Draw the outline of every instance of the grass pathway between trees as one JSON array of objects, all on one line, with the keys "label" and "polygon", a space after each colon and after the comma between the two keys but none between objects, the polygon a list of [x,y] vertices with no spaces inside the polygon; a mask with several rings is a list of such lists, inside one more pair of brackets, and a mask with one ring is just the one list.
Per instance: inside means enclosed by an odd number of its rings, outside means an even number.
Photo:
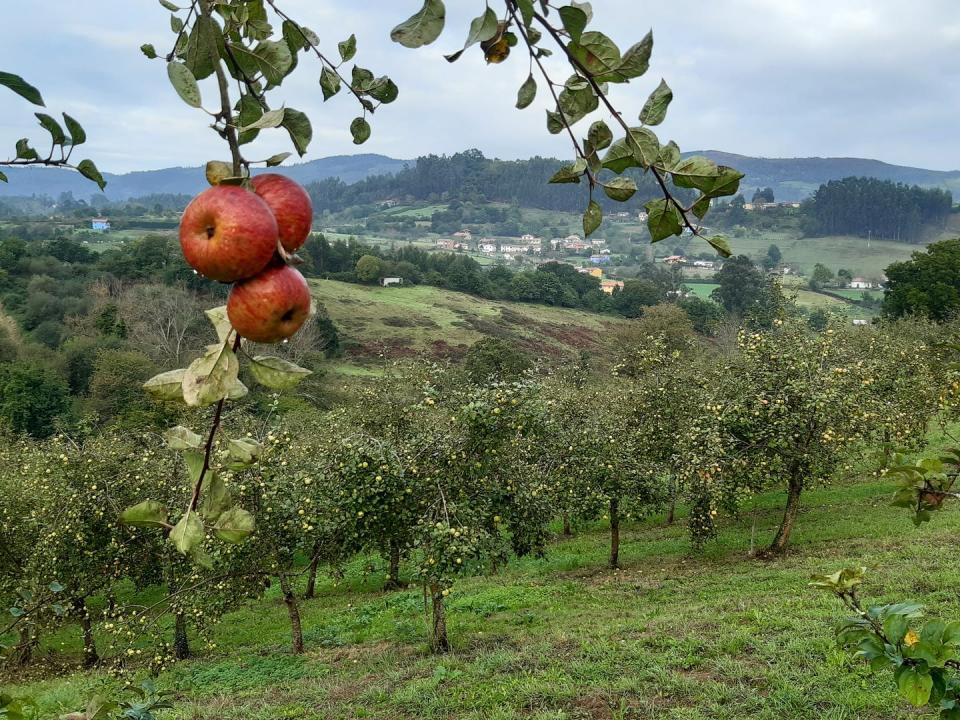
[{"label": "grass pathway between trees", "polygon": [[[725,526],[720,539],[698,554],[691,552],[682,524],[666,528],[662,516],[629,526],[623,531],[622,571],[606,570],[607,536],[600,527],[551,545],[546,560],[517,560],[498,575],[459,582],[447,608],[452,654],[432,657],[426,647],[427,622],[421,590],[380,593],[381,573],[363,574],[370,559],[355,561],[341,586],[323,585],[317,599],[302,604],[308,653],[300,657],[289,655],[285,608],[277,595],[227,616],[214,633],[217,646],[161,675],[159,685],[178,694],[176,718],[297,719],[399,718],[476,720],[680,718],[693,719],[790,718],[881,719],[917,717],[896,695],[888,673],[874,677],[834,646],[833,627],[845,613],[831,597],[806,588],[809,575],[855,564],[870,568],[866,596],[879,600],[918,599],[935,615],[960,619],[960,565],[954,553],[960,513],[949,509],[924,528],[914,529],[906,512],[889,507],[891,484],[872,480],[809,491],[790,555],[781,561],[763,562],[746,557],[754,514],[760,545],[775,532],[781,495],[772,493],[757,499],[755,512]],[[12,690],[33,692],[41,700],[45,718],[82,705],[81,699],[106,680],[103,675],[75,673],[31,683]],[[77,652],[72,635],[58,638],[61,652]]]}]

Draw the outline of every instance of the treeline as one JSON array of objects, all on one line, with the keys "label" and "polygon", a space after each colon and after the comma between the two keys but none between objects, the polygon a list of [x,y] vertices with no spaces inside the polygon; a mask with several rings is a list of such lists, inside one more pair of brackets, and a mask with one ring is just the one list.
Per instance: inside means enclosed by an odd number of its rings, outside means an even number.
[{"label": "treeline", "polygon": [[944,228],[952,209],[953,201],[950,191],[929,189],[865,177],[849,177],[844,179],[831,181],[821,186],[804,207],[803,230],[809,236],[845,234],[919,243],[929,228]]},{"label": "treeline", "polygon": [[626,280],[622,288],[615,288],[611,294],[602,292],[599,278],[579,272],[573,266],[558,262],[541,263],[535,270],[516,271],[502,264],[486,269],[472,258],[462,253],[448,252],[431,252],[414,247],[405,246],[386,249],[369,245],[352,238],[348,241],[338,240],[332,243],[320,235],[307,244],[302,252],[307,260],[305,271],[309,274],[341,281],[374,284],[384,277],[400,277],[408,284],[427,284],[488,299],[526,302],[638,317],[645,308],[666,301],[679,286],[679,279],[671,269],[649,263],[640,267],[635,278]]},{"label": "treeline", "polygon": [[[317,213],[340,211],[351,206],[371,204],[391,199],[417,201],[437,201],[502,202],[551,210],[577,212],[585,206],[585,191],[582,186],[573,184],[548,184],[548,180],[564,163],[556,159],[537,157],[525,160],[507,161],[486,158],[479,150],[471,150],[448,156],[429,155],[418,158],[414,165],[395,174],[373,176],[349,185],[335,177],[306,185]],[[652,177],[635,170],[628,173],[637,182],[638,192],[626,203],[612,202],[601,193],[594,197],[607,209],[614,211],[639,211],[647,200],[658,196],[658,186]]]}]

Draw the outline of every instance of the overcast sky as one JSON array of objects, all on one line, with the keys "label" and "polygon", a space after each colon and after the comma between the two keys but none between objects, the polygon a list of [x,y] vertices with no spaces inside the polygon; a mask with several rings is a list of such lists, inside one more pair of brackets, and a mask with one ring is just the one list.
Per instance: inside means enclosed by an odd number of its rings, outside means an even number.
[{"label": "overcast sky", "polygon": [[[657,130],[662,140],[675,139],[683,150],[710,149],[770,157],[853,156],[943,170],[960,168],[957,116],[960,112],[960,2],[953,0],[594,0],[594,25],[625,47],[653,28],[655,44],[650,71],[643,78],[614,90],[614,103],[633,119],[661,76],[675,91],[667,121]],[[404,158],[476,147],[491,157],[570,156],[563,138],[547,135],[544,122],[545,92],[525,112],[514,109],[516,89],[527,75],[527,60],[518,52],[501,66],[486,66],[477,47],[451,66],[441,57],[462,45],[470,18],[483,9],[481,0],[448,0],[448,27],[437,43],[413,52],[389,41],[389,29],[419,8],[420,0],[279,0],[279,5],[316,32],[334,55],[337,42],[355,31],[358,41],[357,62],[379,74],[389,74],[400,87],[399,99],[372,117],[373,136],[361,149],[352,144],[347,127],[358,106],[344,93],[324,105],[318,84],[319,66],[306,57],[275,98],[310,114],[315,134],[307,159],[363,151]],[[172,41],[167,12],[154,0],[44,0],[8,3],[3,12],[7,31],[0,49],[0,69],[18,73],[40,88],[53,115],[65,110],[84,124],[89,140],[87,151],[103,170],[114,172],[198,164],[225,153],[202,113],[183,104],[169,85],[162,61],[148,61],[137,48],[148,41],[165,53]],[[29,105],[7,92],[0,117],[0,151],[24,135],[41,138]],[[249,157],[262,157],[290,148],[284,131],[263,132]],[[203,85],[206,107],[214,107],[214,87]]]}]

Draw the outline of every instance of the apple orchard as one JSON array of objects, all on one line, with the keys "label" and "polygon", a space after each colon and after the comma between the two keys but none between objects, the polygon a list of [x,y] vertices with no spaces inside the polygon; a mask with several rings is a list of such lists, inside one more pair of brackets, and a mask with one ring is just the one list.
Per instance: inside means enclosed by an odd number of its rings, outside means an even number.
[{"label": "apple orchard", "polygon": [[[69,629],[82,637],[85,666],[102,665],[121,678],[162,673],[212,639],[222,616],[278,587],[288,614],[292,652],[306,648],[299,604],[314,594],[319,572],[340,577],[347,562],[362,556],[388,589],[416,583],[430,606],[426,636],[433,652],[450,650],[445,602],[461,577],[494,572],[516,557],[547,554],[552,535],[597,523],[610,533],[609,566],[621,564],[620,524],[683,507],[693,547],[701,547],[763,491],[786,491],[781,525],[763,555],[777,556],[787,549],[805,490],[831,481],[882,447],[887,465],[893,451],[923,448],[931,420],[953,417],[959,387],[950,349],[938,345],[944,327],[908,320],[855,329],[836,321],[818,333],[783,307],[762,323],[749,319],[723,343],[637,321],[613,363],[470,373],[460,366],[419,361],[392,362],[381,375],[352,387],[346,401],[324,410],[284,404],[310,372],[283,357],[283,342],[295,335],[311,315],[311,288],[296,267],[314,219],[309,195],[297,183],[276,172],[256,174],[242,152],[262,131],[285,130],[301,157],[313,138],[308,116],[272,98],[299,63],[317,62],[323,99],[348,94],[361,110],[348,129],[358,145],[370,137],[369,115],[399,96],[394,82],[352,62],[357,50],[354,35],[336,45],[339,59],[323,49],[318,35],[286,13],[278,0],[192,0],[185,9],[167,2],[174,38],[166,54],[145,44],[143,54],[164,64],[174,90],[191,107],[204,108],[200,81],[215,91],[207,112],[232,159],[206,163],[208,188],[191,200],[180,221],[179,240],[185,261],[209,283],[231,283],[225,306],[208,310],[210,345],[188,365],[146,379],[144,402],[162,407],[174,421],[168,426],[125,431],[111,426],[37,441],[5,431],[0,446],[0,596],[11,610],[0,636],[13,665],[27,667],[48,636]],[[517,93],[517,108],[529,107],[541,86],[551,95],[546,130],[569,138],[574,158],[548,181],[585,185],[584,235],[601,226],[603,211],[594,194],[619,202],[634,196],[637,172],[655,178],[662,194],[645,205],[653,242],[690,231],[699,236],[712,201],[736,193],[743,174],[702,157],[682,157],[677,144],[656,137],[673,95],[664,81],[650,91],[634,126],[614,106],[610,92],[645,76],[653,48],[652,34],[623,49],[594,29],[590,4],[504,0],[500,16],[489,6],[470,24],[464,49],[446,56],[450,63],[475,46],[492,65],[519,54],[531,71]],[[444,3],[426,0],[418,13],[395,28],[391,38],[409,49],[431,44],[444,28]],[[951,492],[924,475],[905,501],[930,515],[932,492]],[[66,136],[42,122],[64,154],[64,166],[83,129]],[[731,254],[726,238],[702,238],[721,255]],[[837,578],[830,587],[850,601],[849,587]],[[32,102],[24,84],[2,83]],[[583,129],[578,123],[599,110],[604,116]],[[92,163],[76,169],[102,183]],[[2,694],[8,718],[19,701]],[[263,162],[270,167],[284,163],[285,153]]]}]

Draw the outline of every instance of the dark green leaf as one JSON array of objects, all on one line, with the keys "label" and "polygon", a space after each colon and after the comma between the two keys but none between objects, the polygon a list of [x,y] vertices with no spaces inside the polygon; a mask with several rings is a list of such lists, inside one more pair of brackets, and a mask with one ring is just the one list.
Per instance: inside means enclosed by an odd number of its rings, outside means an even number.
[{"label": "dark green leaf", "polygon": [[603,183],[603,187],[605,194],[613,200],[623,202],[630,199],[636,191],[637,187],[633,179],[623,176],[614,178],[607,182]]},{"label": "dark green leaf", "polygon": [[60,124],[51,116],[44,113],[34,113],[41,125],[51,136],[53,144],[58,145],[64,144],[66,140],[66,136]]},{"label": "dark green leaf", "polygon": [[563,131],[565,127],[561,113],[548,110],[546,111],[547,117],[547,130],[552,134],[557,134]]},{"label": "dark green leaf", "polygon": [[701,220],[703,219],[709,210],[711,198],[708,196],[703,195],[697,199],[697,200],[690,209],[696,217]]},{"label": "dark green leaf", "polygon": [[6,175],[1,170],[0,172],[0,182],[8,182],[8,179]]},{"label": "dark green leaf", "polygon": [[347,62],[353,58],[356,52],[356,39],[355,34],[351,34],[348,39],[338,43],[338,51],[343,62]]},{"label": "dark green leaf", "polygon": [[537,91],[537,84],[531,73],[521,86],[518,92],[516,107],[519,109],[523,109],[529,106],[535,99]]},{"label": "dark green leaf", "polygon": [[372,85],[368,88],[367,92],[370,96],[384,104],[388,104],[396,100],[398,93],[398,89],[396,85],[390,78],[384,76],[376,79]]},{"label": "dark green leaf", "polygon": [[166,9],[171,12],[176,12],[180,10],[180,9],[177,5],[173,3],[168,0],[159,0],[160,4]]},{"label": "dark green leaf", "polygon": [[666,144],[662,146],[656,163],[658,167],[662,168],[669,171],[680,161],[681,157],[680,149],[675,142],[671,140]]},{"label": "dark green leaf", "polygon": [[337,94],[340,90],[341,84],[340,78],[338,74],[326,66],[324,66],[321,72],[320,81],[321,90],[325,101]]},{"label": "dark green leaf", "polygon": [[175,15],[170,16],[170,23],[171,31],[175,33],[180,33],[184,26],[183,20]]},{"label": "dark green leaf", "polygon": [[102,191],[107,184],[101,174],[92,160],[84,159],[77,166],[77,170],[86,178],[95,182]]},{"label": "dark green leaf", "polygon": [[707,241],[722,257],[727,258],[732,256],[732,249],[728,240],[723,236],[719,236],[707,237]]},{"label": "dark green leaf", "polygon": [[443,29],[445,21],[445,7],[442,0],[425,0],[421,10],[402,23],[396,26],[391,32],[391,39],[409,48],[417,48],[431,43],[438,38]]},{"label": "dark green leaf", "polygon": [[583,32],[587,25],[589,20],[587,14],[580,8],[570,5],[562,6],[558,11],[564,28],[574,42],[579,42]]},{"label": "dark green leaf", "polygon": [[898,670],[896,674],[897,685],[901,695],[914,705],[919,707],[925,705],[929,701],[933,683],[931,676],[928,672],[921,672],[914,666],[903,665]]},{"label": "dark green leaf", "polygon": [[193,107],[197,108],[201,108],[201,98],[200,91],[195,78],[189,69],[184,64],[176,62],[170,62],[167,66],[169,80],[178,94],[184,102]]},{"label": "dark green leaf", "polygon": [[22,138],[16,142],[16,158],[29,160],[38,159],[38,154],[35,149],[31,148],[27,138]]},{"label": "dark green leaf", "polygon": [[587,162],[583,158],[579,158],[572,164],[563,166],[549,179],[548,183],[580,183],[580,176],[587,170]]},{"label": "dark green leaf", "polygon": [[86,141],[86,135],[84,129],[77,121],[67,114],[63,113],[64,120],[67,130],[70,134],[70,145],[75,146],[82,144]]},{"label": "dark green leaf", "polygon": [[357,117],[351,122],[350,129],[354,144],[358,145],[363,143],[370,137],[371,131],[369,123],[362,117]]},{"label": "dark green leaf", "polygon": [[169,540],[182,555],[190,555],[204,540],[204,530],[202,522],[195,511],[188,511],[173,528],[170,533]]},{"label": "dark green leaf", "polygon": [[615,71],[621,63],[620,51],[614,42],[608,37],[602,33],[594,31],[583,32],[578,42],[569,42],[568,48],[575,59],[590,73],[598,77],[598,82],[603,76]]},{"label": "dark green leaf", "polygon": [[189,36],[185,56],[185,64],[197,80],[201,80],[213,74],[215,70],[214,57],[219,57],[219,48],[222,43],[222,30],[212,17],[199,16],[196,20]]},{"label": "dark green leaf", "polygon": [[682,217],[674,203],[664,199],[657,199],[647,202],[644,206],[648,214],[648,228],[652,242],[657,242],[671,236],[680,234],[682,230]]},{"label": "dark green leaf", "polygon": [[639,118],[641,123],[654,126],[660,124],[665,118],[668,107],[673,98],[673,94],[671,89],[662,79],[657,88],[652,92],[641,111]]},{"label": "dark green leaf", "polygon": [[653,37],[651,31],[639,42],[630,47],[623,55],[621,62],[617,68],[617,72],[627,80],[641,76],[649,69],[649,62],[653,47]]},{"label": "dark green leaf", "polygon": [[280,85],[283,80],[293,67],[293,56],[287,44],[279,41],[262,41],[253,49],[253,53],[257,60],[259,68],[267,82],[267,89]]},{"label": "dark green leaf", "polygon": [[[239,116],[236,122],[240,127],[249,126],[255,123],[263,114],[263,108],[257,99],[251,94],[245,94],[241,96],[239,103]],[[254,129],[246,132],[239,132],[237,141],[241,144],[245,144],[250,142],[258,136],[259,130]]]},{"label": "dark green leaf", "polygon": [[255,527],[254,518],[249,512],[238,507],[233,507],[220,515],[213,529],[218,538],[229,543],[240,543],[254,531]]},{"label": "dark green leaf", "polygon": [[307,115],[301,112],[290,108],[286,108],[283,121],[281,125],[287,130],[298,153],[301,157],[306,153],[309,144],[312,138],[312,127]]},{"label": "dark green leaf", "polygon": [[28,83],[17,75],[5,72],[0,72],[0,85],[4,86],[16,93],[33,104],[40,106],[46,106],[38,89]]},{"label": "dark green leaf", "polygon": [[599,120],[592,123],[588,131],[588,142],[592,145],[595,150],[602,150],[610,146],[613,139],[612,131],[603,120]]},{"label": "dark green leaf", "polygon": [[232,500],[229,492],[226,488],[219,474],[211,472],[206,475],[203,482],[199,513],[208,522],[216,522],[220,515],[231,506]]},{"label": "dark green leaf", "polygon": [[462,49],[444,57],[450,62],[456,61],[466,49],[479,42],[484,42],[491,39],[496,36],[499,28],[499,22],[495,12],[491,8],[487,7],[484,14],[472,20],[470,26],[467,39]]},{"label": "dark green leaf", "polygon": [[582,221],[583,225],[584,235],[586,237],[593,233],[600,225],[602,221],[602,210],[599,204],[595,200],[590,200],[587,210],[584,213]]},{"label": "dark green leaf", "polygon": [[154,47],[152,44],[147,43],[140,46],[140,50],[147,58],[152,59],[156,59],[158,56]]},{"label": "dark green leaf", "polygon": [[613,143],[609,149],[603,160],[603,166],[618,174],[630,167],[649,167],[658,158],[660,150],[659,142],[655,134],[647,128],[630,128],[629,134]]}]

